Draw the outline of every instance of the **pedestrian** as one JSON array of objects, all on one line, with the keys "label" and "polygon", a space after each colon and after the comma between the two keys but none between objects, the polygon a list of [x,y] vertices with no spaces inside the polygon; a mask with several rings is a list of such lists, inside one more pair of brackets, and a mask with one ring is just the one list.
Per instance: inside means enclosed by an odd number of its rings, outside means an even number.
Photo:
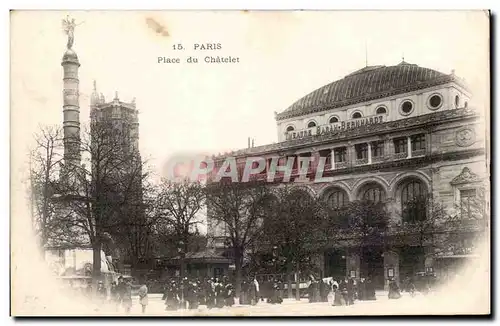
[{"label": "pedestrian", "polygon": [[132,306],[132,288],[130,282],[131,281],[127,279],[124,283],[123,287],[122,302],[123,308],[124,306],[125,313],[129,314]]},{"label": "pedestrian", "polygon": [[210,278],[205,282],[206,300],[206,304],[208,309],[211,309],[215,307],[216,300],[215,287],[215,279],[210,279]]},{"label": "pedestrian", "polygon": [[145,282],[140,286],[140,287],[138,291],[139,299],[139,301],[141,305],[143,315],[146,311],[146,308],[148,304],[148,288]]},{"label": "pedestrian", "polygon": [[231,307],[235,304],[234,295],[235,295],[234,288],[232,284],[232,283],[227,280],[226,279],[225,291],[225,305]]},{"label": "pedestrian", "polygon": [[350,278],[347,283],[347,305],[351,305],[354,304],[355,286],[355,284],[353,278]]},{"label": "pedestrian", "polygon": [[320,290],[320,298],[321,302],[328,302],[328,295],[330,291],[329,290],[328,284],[322,279],[321,279],[319,284]]},{"label": "pedestrian", "polygon": [[170,284],[168,284],[166,288],[166,292],[164,295],[165,300],[166,310],[177,310],[179,305],[178,288],[175,280],[171,280]]},{"label": "pedestrian", "polygon": [[347,283],[346,279],[342,279],[339,285],[339,289],[341,296],[341,305],[347,305],[348,303],[348,292]]},{"label": "pedestrian", "polygon": [[224,291],[224,287],[222,283],[220,282],[218,278],[216,278],[215,283],[215,307],[219,308],[223,308],[225,304]]},{"label": "pedestrian", "polygon": [[256,305],[258,303],[259,299],[259,283],[255,275],[251,284],[250,291],[251,306],[252,305]]},{"label": "pedestrian", "polygon": [[106,303],[107,297],[107,290],[102,281],[100,281],[98,282],[97,293],[98,297],[101,304],[102,305],[104,305]]},{"label": "pedestrian", "polygon": [[341,291],[339,287],[339,283],[338,282],[334,280],[332,283],[332,288],[334,295],[333,306],[339,306],[343,305],[343,299]]},{"label": "pedestrian", "polygon": [[241,292],[240,290],[239,304],[242,305],[246,305],[250,303],[246,301],[249,299],[248,295],[249,289],[249,285],[247,277],[242,280],[241,287]]},{"label": "pedestrian", "polygon": [[401,296],[399,287],[395,280],[392,277],[389,282],[389,289],[388,298],[391,299],[399,299]]},{"label": "pedestrian", "polygon": [[357,297],[358,300],[363,301],[365,300],[365,284],[366,286],[364,278],[361,278],[359,283]]}]

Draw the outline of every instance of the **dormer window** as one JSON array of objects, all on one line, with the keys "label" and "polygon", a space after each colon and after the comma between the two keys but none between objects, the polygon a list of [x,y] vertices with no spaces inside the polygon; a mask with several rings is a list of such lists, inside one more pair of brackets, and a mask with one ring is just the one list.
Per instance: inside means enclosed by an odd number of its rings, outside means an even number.
[{"label": "dormer window", "polygon": [[289,132],[294,131],[294,127],[293,126],[289,126],[286,128],[286,132]]},{"label": "dormer window", "polygon": [[387,110],[386,107],[382,106],[380,106],[376,109],[376,113],[377,115],[382,114],[387,114]]},{"label": "dormer window", "polygon": [[331,124],[339,122],[339,119],[337,117],[331,117],[329,121],[330,125]]},{"label": "dormer window", "polygon": [[316,123],[314,121],[310,121],[307,126],[307,128],[312,128],[316,127]]},{"label": "dormer window", "polygon": [[362,116],[360,112],[356,112],[352,114],[352,119],[357,119],[362,118]]},{"label": "dormer window", "polygon": [[455,97],[455,107],[457,108],[459,107],[460,99],[460,98],[457,94]]}]

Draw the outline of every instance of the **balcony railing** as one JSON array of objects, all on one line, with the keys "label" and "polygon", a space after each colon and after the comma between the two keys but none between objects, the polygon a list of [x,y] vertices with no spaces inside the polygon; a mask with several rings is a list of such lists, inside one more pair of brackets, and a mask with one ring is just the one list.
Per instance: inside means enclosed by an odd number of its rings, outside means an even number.
[{"label": "balcony railing", "polygon": [[412,155],[413,157],[418,156],[424,156],[426,152],[426,150],[424,149],[420,149],[418,150],[414,150],[412,151]]},{"label": "balcony railing", "polygon": [[394,153],[393,156],[394,159],[402,159],[407,158],[408,154],[405,152],[401,152],[403,153]]},{"label": "balcony railing", "polygon": [[358,165],[368,164],[368,158],[364,158],[360,159],[356,159],[356,161],[355,161],[357,165]]},{"label": "balcony railing", "polygon": [[377,157],[372,157],[372,163],[376,163],[384,161],[384,156],[375,156]]}]

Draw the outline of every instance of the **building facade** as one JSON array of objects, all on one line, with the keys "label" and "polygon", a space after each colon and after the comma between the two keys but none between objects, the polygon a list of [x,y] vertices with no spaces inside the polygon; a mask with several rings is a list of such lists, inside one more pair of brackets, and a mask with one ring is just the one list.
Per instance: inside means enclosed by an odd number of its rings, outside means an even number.
[{"label": "building facade", "polygon": [[[294,157],[291,181],[298,175],[300,168],[299,158],[313,158],[313,166],[323,158],[324,169],[321,178],[313,177],[314,169],[309,170],[310,181],[296,186],[306,189],[309,195],[322,199],[324,204],[333,207],[341,207],[352,201],[365,200],[384,203],[390,215],[389,229],[397,233],[405,223],[405,205],[420,195],[427,194],[446,209],[447,215],[476,221],[477,217],[466,218],[469,203],[489,190],[489,166],[486,157],[484,114],[471,107],[471,94],[465,82],[453,73],[447,74],[404,62],[394,66],[368,66],[320,88],[301,98],[281,113],[275,113],[278,137],[278,143],[243,149],[217,157],[215,162],[222,161],[228,156],[236,157],[238,164],[244,164],[247,157],[262,157],[267,160],[264,174],[271,168],[271,157],[280,157],[278,166],[286,165],[289,157]],[[461,246],[440,250],[429,244],[424,250],[419,250],[415,240],[409,239],[383,247],[371,246],[371,256],[360,257],[360,253],[338,239],[331,239],[329,248],[315,258],[325,276],[372,277],[379,286],[386,286],[389,279],[394,278],[398,281],[419,271],[434,271],[439,274],[438,265],[444,270],[469,254],[474,235],[484,232],[485,223],[465,222],[448,227],[445,232],[458,234],[458,238],[463,240]],[[225,228],[213,226],[208,218],[208,235],[213,238],[216,246],[222,246]],[[362,268],[362,262],[368,265],[368,270]],[[446,259],[454,263],[446,263]]]}]

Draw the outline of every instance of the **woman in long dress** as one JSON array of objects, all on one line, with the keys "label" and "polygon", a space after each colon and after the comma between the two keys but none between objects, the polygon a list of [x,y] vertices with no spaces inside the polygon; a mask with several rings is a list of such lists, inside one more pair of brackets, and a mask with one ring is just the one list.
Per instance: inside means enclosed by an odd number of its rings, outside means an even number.
[{"label": "woman in long dress", "polygon": [[148,304],[148,289],[145,283],[144,285],[141,285],[138,291],[139,299],[139,301],[141,305],[143,315],[146,311],[146,308]]}]

